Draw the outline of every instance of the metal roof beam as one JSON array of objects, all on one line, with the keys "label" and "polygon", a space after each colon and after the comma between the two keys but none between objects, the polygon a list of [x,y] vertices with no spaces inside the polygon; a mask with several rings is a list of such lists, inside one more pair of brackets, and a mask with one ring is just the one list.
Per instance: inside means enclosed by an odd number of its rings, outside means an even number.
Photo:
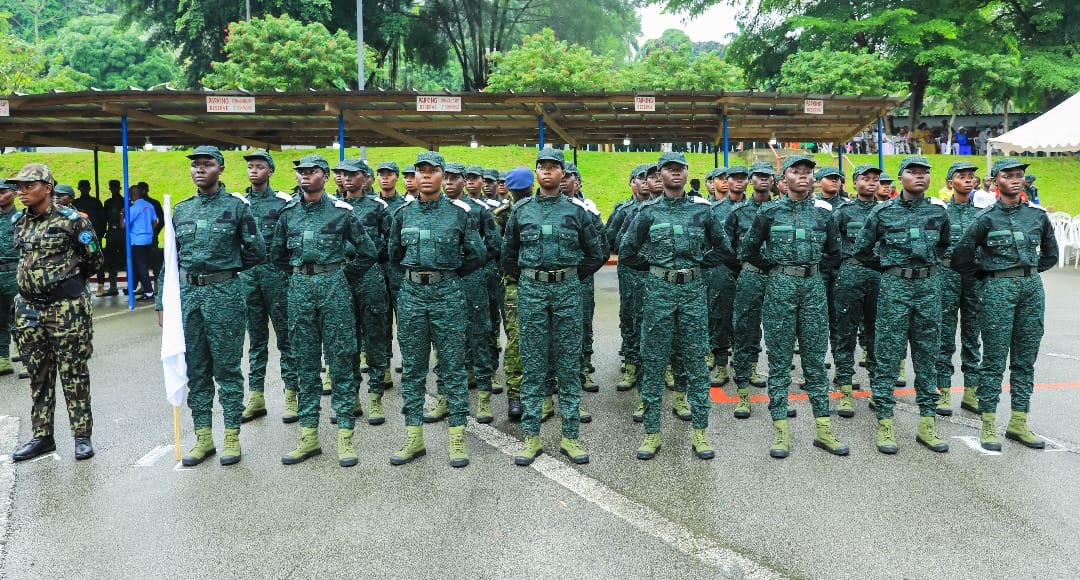
[{"label": "metal roof beam", "polygon": [[341,115],[353,125],[362,129],[374,132],[396,140],[405,145],[412,145],[427,149],[433,148],[433,144],[426,142],[421,139],[401,132],[389,127],[365,118],[360,111],[352,110],[343,110],[331,103],[325,103],[324,108],[325,112],[335,115]]},{"label": "metal roof beam", "polygon": [[114,146],[87,142],[74,139],[60,138],[61,139],[30,133],[5,132],[0,132],[0,142],[15,142],[16,146],[29,144],[49,146],[66,147],[113,153],[115,152]]},{"label": "metal roof beam", "polygon": [[576,148],[578,147],[577,139],[576,139],[565,129],[561,126],[560,122],[550,117],[540,103],[536,103],[534,106],[534,110],[540,115],[544,117],[545,126],[549,127],[565,140],[565,142]]}]

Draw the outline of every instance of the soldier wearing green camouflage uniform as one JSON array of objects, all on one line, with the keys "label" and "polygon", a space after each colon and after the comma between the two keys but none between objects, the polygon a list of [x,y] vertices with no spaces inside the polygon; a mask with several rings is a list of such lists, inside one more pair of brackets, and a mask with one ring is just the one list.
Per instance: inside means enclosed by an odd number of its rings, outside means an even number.
[{"label": "soldier wearing green camouflage uniform", "polygon": [[876,321],[874,351],[877,367],[871,377],[873,405],[879,422],[877,449],[889,455],[898,450],[893,424],[894,388],[897,375],[909,342],[915,370],[916,401],[920,414],[916,440],[935,452],[948,452],[948,444],[938,436],[934,428],[937,383],[936,358],[940,348],[941,303],[938,271],[941,257],[949,245],[949,220],[944,202],[925,195],[930,179],[930,163],[924,156],[908,156],[901,160],[898,171],[903,189],[899,196],[872,209],[856,243],[854,257],[870,268],[879,258],[882,271]]},{"label": "soldier wearing green camouflage uniform", "polygon": [[[593,321],[595,314],[595,282],[593,276],[582,279],[583,340],[582,353],[582,390],[588,392],[598,392],[599,388],[592,379],[594,368],[592,361],[592,356],[594,352],[594,342]],[[607,240],[604,234],[604,223],[594,201],[584,196],[581,189],[582,179],[576,164],[567,162],[560,188],[563,194],[584,203],[594,227],[601,235],[602,251],[606,259],[610,254],[610,248],[607,244]]]},{"label": "soldier wearing green camouflage uniform", "polygon": [[834,380],[842,395],[837,407],[837,415],[847,418],[855,416],[853,392],[854,354],[860,330],[864,333],[862,339],[863,349],[866,354],[866,366],[872,377],[877,366],[873,351],[880,277],[880,265],[872,255],[868,266],[854,257],[854,249],[860,232],[870,212],[877,204],[875,197],[880,169],[872,165],[864,164],[855,168],[852,176],[857,198],[834,209],[834,217],[841,237],[843,261],[836,279],[835,307],[837,331],[833,345],[833,356],[836,370]]},{"label": "soldier wearing green camouflage uniform", "polygon": [[[352,206],[353,215],[358,219],[375,245],[378,255],[378,262],[371,266],[361,278],[350,279],[356,323],[357,344],[366,354],[366,362],[368,366],[368,389],[369,409],[367,421],[370,425],[381,425],[385,420],[382,398],[387,386],[391,353],[390,338],[391,319],[387,280],[384,265],[387,261],[386,242],[389,235],[391,220],[387,203],[378,196],[361,190],[362,168],[360,160],[346,160],[335,166],[334,173],[344,172],[345,202]],[[355,387],[359,390],[361,379],[361,364],[358,356],[354,364]],[[380,178],[388,170],[396,173],[398,167],[392,162],[385,162],[379,165]],[[347,245],[346,256],[350,258],[354,249]]]},{"label": "soldier wearing green camouflage uniform", "polygon": [[956,351],[957,318],[959,318],[961,349],[961,369],[964,379],[964,392],[961,407],[972,412],[979,412],[976,392],[979,382],[980,346],[980,332],[978,318],[980,290],[980,282],[973,277],[962,278],[951,266],[952,251],[959,242],[967,228],[974,222],[975,215],[979,210],[973,205],[970,195],[979,184],[975,174],[976,166],[966,161],[958,161],[949,166],[947,178],[954,195],[946,205],[950,221],[950,245],[943,257],[940,275],[942,304],[941,347],[937,363],[939,397],[936,410],[939,415],[949,416],[953,413],[951,401],[951,382],[954,370],[952,359]]},{"label": "soldier wearing green camouflage uniform", "polygon": [[[505,291],[498,260],[492,260],[487,263],[488,308],[491,328],[490,345],[493,372],[498,369],[501,343],[500,330],[503,324],[501,316]],[[493,215],[495,210],[505,205],[504,201],[499,198],[498,192],[501,174],[497,169],[487,168],[483,170],[484,185],[483,192],[486,196],[473,196],[470,190],[470,196],[479,202],[486,204],[488,209]],[[502,387],[493,377],[491,388],[492,394],[498,394],[502,392]],[[500,251],[502,230],[498,228]]]},{"label": "soldier wearing green camouflage uniform", "polygon": [[422,428],[426,377],[430,362],[430,350],[433,344],[439,357],[437,370],[448,405],[449,445],[450,466],[465,467],[469,461],[464,434],[469,408],[465,362],[468,316],[463,306],[467,304],[462,278],[482,267],[486,257],[484,243],[473,224],[468,203],[449,199],[441,194],[445,160],[436,152],[422,152],[418,157],[415,166],[419,197],[404,204],[394,213],[389,244],[390,263],[406,270],[398,301],[398,340],[403,359],[402,394],[407,436],[404,446],[389,459],[392,465],[402,465],[426,454]]},{"label": "soldier wearing green camouflage uniform", "polygon": [[14,201],[18,183],[0,179],[0,376],[14,373],[10,350],[12,317],[14,300],[18,293],[16,274],[19,256],[14,243],[14,225],[12,219],[16,213]]},{"label": "soldier wearing green camouflage uniform", "polygon": [[[269,324],[273,324],[277,347],[280,357],[280,374],[284,383],[285,402],[282,421],[289,424],[298,420],[297,403],[298,376],[290,356],[286,297],[288,276],[268,260],[243,271],[239,275],[246,300],[249,369],[248,384],[250,399],[242,414],[242,423],[267,415],[264,393],[268,358]],[[246,192],[250,211],[254,217],[266,247],[271,246],[279,212],[293,197],[287,193],[274,191],[269,182],[275,168],[271,155],[265,151],[256,151],[244,156],[248,169],[249,186]]]},{"label": "soldier wearing green camouflage uniform", "polygon": [[[732,347],[733,313],[735,297],[735,272],[723,263],[711,268],[707,268],[704,273],[708,292],[710,349],[709,353],[713,368],[710,378],[711,385],[718,387],[727,383],[729,379],[728,366],[729,353]],[[736,206],[745,201],[746,180],[747,170],[742,166],[735,166],[735,173],[729,168],[716,169],[706,178],[715,181],[717,176],[722,175],[730,177],[734,174],[735,187],[731,186],[732,180],[725,179],[726,187],[719,188],[728,194],[713,203],[712,210],[719,223],[724,224],[727,218]]]},{"label": "soldier wearing green camouflage uniform", "polygon": [[786,196],[763,208],[757,213],[743,248],[747,262],[768,273],[762,315],[770,372],[768,382],[769,408],[776,431],[769,455],[776,458],[788,457],[790,450],[790,432],[788,424],[788,389],[791,381],[790,371],[796,339],[800,343],[802,369],[815,420],[815,436],[813,445],[836,455],[847,455],[849,450],[832,434],[828,395],[828,383],[824,362],[828,341],[828,311],[823,272],[839,267],[841,244],[830,204],[812,197],[812,174],[815,163],[810,156],[794,155],[785,159],[781,169],[788,191]]},{"label": "soldier wearing green camouflage uniform", "polygon": [[1027,422],[1033,383],[1034,366],[1044,329],[1045,295],[1040,273],[1052,268],[1058,262],[1058,248],[1052,225],[1045,210],[1020,200],[1027,164],[1013,157],[995,161],[990,173],[1000,194],[998,202],[977,212],[975,219],[953,251],[951,265],[963,278],[982,277],[981,300],[979,313],[983,344],[977,396],[982,419],[980,438],[982,447],[989,450],[1001,450],[1001,444],[996,431],[996,413],[1007,359],[1010,367],[1011,413],[1005,436],[1031,448],[1045,448],[1045,441],[1032,432]]},{"label": "soldier wearing green camouflage uniform", "polygon": [[[503,363],[508,404],[508,417],[510,421],[520,421],[523,413],[521,402],[521,385],[523,377],[523,371],[520,353],[520,328],[517,311],[518,295],[517,279],[503,274],[504,295],[502,317],[504,322],[507,339]],[[511,198],[493,212],[501,235],[505,236],[506,228],[513,206],[533,194],[533,171],[525,167],[516,167],[505,174],[506,179],[505,183]]]},{"label": "soldier wearing green camouflage uniform", "polygon": [[596,272],[604,263],[603,243],[584,202],[561,194],[560,189],[565,163],[562,151],[544,148],[537,154],[536,175],[539,186],[538,193],[515,204],[507,224],[504,240],[502,266],[507,275],[518,280],[518,313],[521,332],[521,352],[524,369],[522,388],[523,407],[522,430],[525,438],[522,449],[513,457],[516,465],[529,465],[543,451],[539,435],[546,384],[552,374],[557,379],[562,431],[560,451],[575,463],[588,463],[589,457],[579,442],[581,374],[582,320],[582,281]]},{"label": "soldier wearing green camouflage uniform", "polygon": [[[176,204],[172,216],[179,266],[180,297],[186,348],[185,356],[189,380],[188,405],[191,411],[197,442],[181,460],[185,466],[197,465],[216,452],[212,431],[212,416],[215,382],[224,417],[225,433],[220,461],[222,465],[236,464],[241,458],[239,434],[243,410],[244,382],[240,367],[247,316],[243,285],[237,273],[266,262],[266,248],[248,200],[239,194],[229,193],[220,182],[225,160],[216,146],[199,146],[189,155],[191,176],[198,194]],[[157,310],[162,311],[161,293],[157,292]]]},{"label": "soldier wearing green camouflage uniform", "polygon": [[[56,395],[55,376],[59,373],[66,403],[71,432],[75,440],[74,453],[78,461],[94,456],[91,440],[93,427],[88,362],[92,352],[92,309],[87,280],[101,266],[103,258],[97,237],[90,222],[74,209],[57,205],[50,197],[55,183],[50,168],[41,164],[29,164],[8,182],[17,184],[19,198],[26,209],[6,217],[13,226],[13,237],[6,240],[21,256],[15,275],[18,289],[14,304],[16,342],[30,376],[32,439],[13,454],[13,461],[27,460],[55,450],[53,421]],[[0,211],[11,205],[10,194],[5,192],[0,200]]]},{"label": "soldier wearing green camouflage uniform", "polygon": [[661,447],[660,428],[660,413],[665,367],[674,358],[674,366],[685,378],[686,397],[692,414],[692,450],[699,459],[712,459],[715,455],[706,435],[710,407],[708,366],[706,362],[707,344],[701,340],[708,333],[708,311],[702,269],[724,262],[734,266],[734,257],[722,226],[711,211],[711,203],[703,198],[686,196],[684,188],[688,172],[685,156],[680,153],[664,153],[658,161],[664,192],[662,197],[644,203],[621,242],[619,256],[629,267],[650,273],[644,284],[644,301],[648,306],[644,311],[641,333],[650,339],[642,345],[643,370],[642,389],[645,435],[643,442],[636,452],[636,458],[652,459]]},{"label": "soldier wearing green camouflage uniform", "polygon": [[[411,164],[402,168],[400,174],[405,184],[406,194],[401,196],[396,189],[398,174],[387,168],[379,169],[380,199],[387,203],[387,212],[391,216],[407,201],[416,197],[415,183],[415,168]],[[391,318],[396,317],[396,299],[404,278],[404,270],[394,265],[388,261],[385,265],[385,272],[388,284],[388,293]],[[392,386],[391,376],[384,376],[384,386],[388,388]],[[402,369],[399,365],[395,370],[400,373]],[[391,320],[391,333],[393,328],[393,320]]]},{"label": "soldier wearing green camouflage uniform", "polygon": [[349,204],[326,194],[325,185],[331,174],[328,164],[320,155],[306,155],[296,165],[303,193],[289,202],[281,211],[271,248],[271,258],[276,266],[291,273],[288,288],[288,313],[291,348],[297,364],[300,386],[298,395],[301,432],[297,446],[281,458],[283,464],[296,464],[321,453],[318,434],[321,387],[318,374],[320,350],[326,359],[332,381],[332,407],[337,417],[339,466],[355,466],[359,461],[352,442],[357,390],[355,386],[354,359],[357,355],[356,323],[349,281],[362,279],[378,258],[377,248]]},{"label": "soldier wearing green camouflage uniform", "polygon": [[[814,177],[818,185],[819,191],[817,197],[831,206],[834,210],[850,202],[843,194],[843,174],[840,168],[830,166],[822,168],[815,173]],[[837,321],[835,307],[836,285],[835,275],[839,275],[837,270],[832,272],[823,272],[822,277],[825,283],[829,321],[829,343],[835,352],[835,345],[837,341]]]},{"label": "soldier wearing green camouflage uniform", "polygon": [[[635,320],[632,304],[640,290],[639,278],[640,274],[620,262],[617,266],[617,274],[619,285],[619,319],[621,339],[619,353],[622,360],[622,376],[616,386],[617,391],[631,390],[637,383],[637,371],[640,367],[639,328]],[[605,231],[608,247],[617,250],[619,246],[621,231],[636,207],[649,198],[649,194],[645,189],[645,175],[648,165],[638,165],[631,171],[629,182],[631,197],[616,204],[605,226]]]}]

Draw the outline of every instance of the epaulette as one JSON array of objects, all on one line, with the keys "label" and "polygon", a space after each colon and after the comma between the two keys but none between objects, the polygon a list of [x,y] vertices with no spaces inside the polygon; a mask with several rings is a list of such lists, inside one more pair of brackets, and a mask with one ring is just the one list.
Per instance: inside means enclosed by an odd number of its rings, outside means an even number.
[{"label": "epaulette", "polygon": [[697,204],[701,204],[709,206],[714,205],[710,201],[702,197],[698,196],[689,196],[693,203]]},{"label": "epaulette", "polygon": [[992,204],[988,206],[977,211],[974,218],[978,218],[988,213],[996,208],[996,204]]},{"label": "epaulette", "polygon": [[450,199],[451,203],[467,212],[471,211],[470,206],[465,202],[458,199]]},{"label": "epaulette", "polygon": [[335,207],[351,211],[353,208],[353,206],[339,199],[334,199],[334,205]]},{"label": "epaulette", "polygon": [[1048,213],[1046,209],[1040,205],[1031,204],[1030,202],[1025,202],[1025,204],[1029,207],[1043,211]]},{"label": "epaulette", "polygon": [[370,198],[379,203],[382,204],[382,205],[384,209],[389,207],[389,204],[382,199],[378,196],[373,196],[375,197]]},{"label": "epaulette", "polygon": [[664,197],[660,196],[661,197],[652,198],[648,200],[642,201],[638,208],[643,208],[649,206],[659,203],[662,198]]},{"label": "epaulette", "polygon": [[282,211],[283,210],[297,206],[299,203],[299,196],[291,197],[287,203],[282,207]]},{"label": "epaulette", "polygon": [[928,198],[931,204],[934,204],[944,208],[947,208],[947,204],[943,201],[940,199],[936,197],[930,197]]},{"label": "epaulette", "polygon": [[832,205],[826,201],[819,199],[815,199],[814,202],[815,207],[827,210],[831,212],[833,209]]},{"label": "epaulette", "polygon": [[247,205],[250,205],[250,201],[243,195],[235,192],[230,192],[230,195],[240,200]]},{"label": "epaulette", "polygon": [[83,217],[77,211],[65,206],[59,206],[58,204],[57,208],[59,213],[65,217],[73,221],[77,221]]},{"label": "epaulette", "polygon": [[588,207],[585,202],[575,197],[566,196],[569,201],[587,211],[590,211]]},{"label": "epaulette", "polygon": [[16,222],[24,216],[25,212],[25,210],[20,210],[16,212],[15,212],[12,217],[11,219],[12,223]]},{"label": "epaulette", "polygon": [[514,203],[513,208],[515,209],[533,201],[535,196],[528,196]]},{"label": "epaulette", "polygon": [[484,202],[494,210],[502,205],[503,204],[494,200],[493,200],[488,199]]},{"label": "epaulette", "polygon": [[406,204],[416,199],[417,198],[410,193],[404,196],[404,200]]},{"label": "epaulette", "polygon": [[750,203],[750,199],[745,199],[738,202],[734,202],[731,213],[733,213],[740,208],[745,206]]},{"label": "epaulette", "polygon": [[275,197],[282,200],[287,202],[291,201],[294,197],[287,193],[280,191],[275,192]]},{"label": "epaulette", "polygon": [[589,198],[585,198],[583,200],[586,205],[586,209],[595,215],[599,216],[600,214],[599,210],[597,206],[594,201]]}]

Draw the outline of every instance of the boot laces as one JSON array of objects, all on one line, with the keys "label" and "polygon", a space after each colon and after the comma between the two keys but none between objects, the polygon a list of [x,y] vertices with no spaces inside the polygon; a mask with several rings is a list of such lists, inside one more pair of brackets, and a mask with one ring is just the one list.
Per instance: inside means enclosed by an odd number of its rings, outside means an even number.
[{"label": "boot laces", "polygon": [[450,439],[449,443],[450,451],[455,454],[466,454],[466,448],[463,433],[460,437],[455,436]]},{"label": "boot laces", "polygon": [[882,434],[883,438],[890,441],[895,439],[894,433],[894,429],[892,425],[884,425],[880,428],[882,429]]}]

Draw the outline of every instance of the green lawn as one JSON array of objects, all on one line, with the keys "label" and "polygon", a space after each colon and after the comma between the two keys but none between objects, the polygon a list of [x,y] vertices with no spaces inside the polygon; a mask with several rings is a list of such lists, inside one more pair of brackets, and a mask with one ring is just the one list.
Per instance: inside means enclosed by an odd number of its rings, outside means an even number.
[{"label": "green lawn", "polygon": [[[604,153],[583,151],[578,153],[578,163],[583,176],[585,192],[597,202],[605,218],[615,203],[629,196],[627,185],[629,173],[635,165],[656,161],[657,153]],[[172,194],[175,202],[194,193],[187,169],[188,162],[182,151],[162,152],[133,151],[129,153],[131,182],[148,181],[153,197],[160,199],[163,194]],[[1074,191],[1071,186],[1080,184],[1080,157],[1031,157],[1029,172],[1038,175],[1037,185],[1043,205],[1054,210],[1080,214],[1080,191]],[[45,162],[52,168],[58,181],[74,185],[79,179],[93,179],[93,156],[88,152],[68,153],[14,153],[0,156],[0,175],[14,175],[24,163]],[[449,160],[506,170],[516,165],[532,166],[536,149],[523,147],[445,147],[441,152]],[[286,171],[291,161],[314,151],[310,150],[289,150],[273,154],[280,173],[271,182],[279,189],[291,189],[294,183],[291,173]],[[241,151],[230,151],[226,154],[226,169],[223,181],[233,190],[241,190],[247,185]],[[369,162],[392,160],[403,166],[415,160],[419,148],[368,148]],[[121,154],[99,154],[103,197],[107,195],[107,180],[121,177]],[[934,176],[934,192],[943,185],[945,169],[960,156],[930,155]],[[688,154],[692,176],[702,177],[713,165],[713,154]],[[885,158],[885,170],[895,176],[897,166],[902,156],[894,155]],[[852,163],[877,163],[877,155],[849,155]],[[331,149],[314,150],[331,160],[331,167],[336,162],[338,151]],[[750,162],[749,155],[732,154],[729,163]],[[815,156],[820,164],[836,164],[835,158],[823,154]],[[985,157],[965,156],[985,172]],[[358,156],[358,149],[347,149],[348,156]],[[845,173],[851,173],[846,162]]]}]

